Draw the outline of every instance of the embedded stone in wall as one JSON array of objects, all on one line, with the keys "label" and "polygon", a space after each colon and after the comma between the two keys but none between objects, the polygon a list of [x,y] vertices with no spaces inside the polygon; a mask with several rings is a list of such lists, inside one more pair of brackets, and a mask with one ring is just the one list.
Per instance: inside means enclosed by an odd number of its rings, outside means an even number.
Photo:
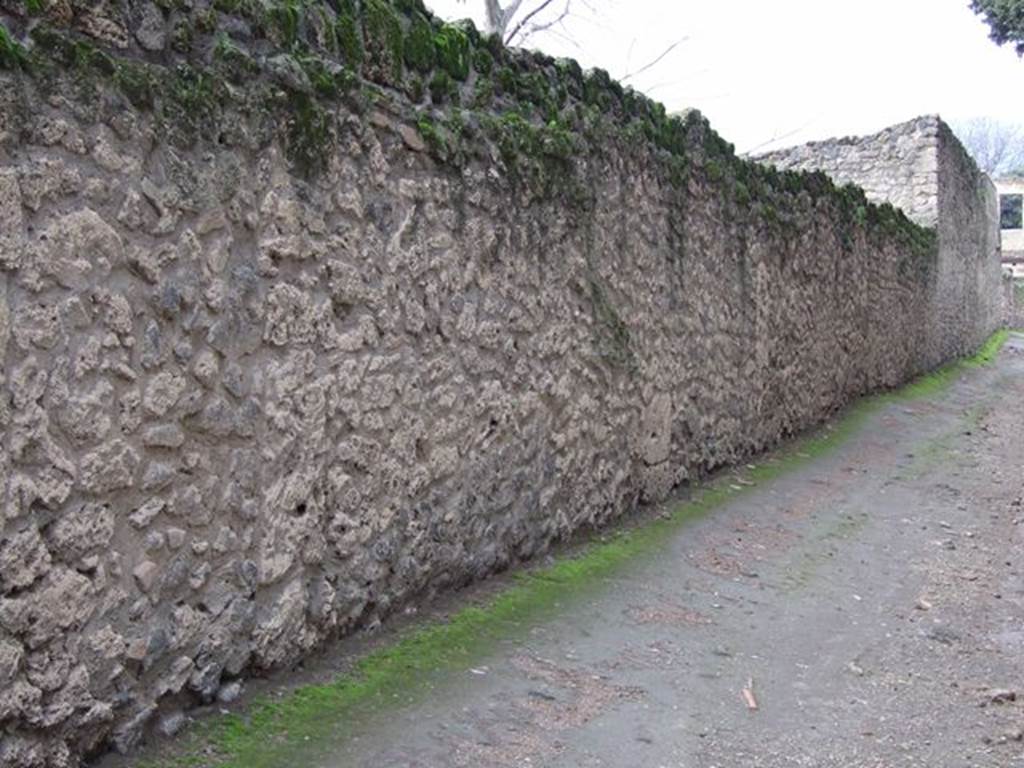
[{"label": "embedded stone in wall", "polygon": [[671,396],[666,393],[659,393],[653,397],[651,401],[641,414],[638,438],[643,465],[641,470],[643,477],[643,495],[646,500],[651,502],[663,500],[675,485],[675,468],[669,464],[671,448],[671,431],[673,422]]}]

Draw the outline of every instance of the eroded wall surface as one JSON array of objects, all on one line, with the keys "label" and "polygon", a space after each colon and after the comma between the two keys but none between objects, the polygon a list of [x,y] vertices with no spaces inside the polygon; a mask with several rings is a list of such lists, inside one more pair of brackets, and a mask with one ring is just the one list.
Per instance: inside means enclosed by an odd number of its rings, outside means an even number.
[{"label": "eroded wall surface", "polygon": [[[356,29],[366,56],[351,74],[361,85],[346,97],[310,96],[292,61],[252,51],[268,101],[242,100],[242,83],[212,104],[198,98],[210,84],[173,68],[171,41],[154,33],[183,14],[138,4],[123,26],[170,61],[149,63],[160,79],[142,99],[109,25],[73,27],[114,58],[87,78],[64,61],[54,70],[19,66],[0,73],[0,761],[13,766],[61,765],[110,745],[129,750],[161,713],[215,698],[225,683],[254,671],[283,667],[341,633],[376,623],[403,604],[534,556],[576,531],[606,523],[716,467],[742,459],[818,422],[860,394],[902,383],[935,363],[928,352],[941,272],[933,234],[817,174],[780,173],[739,159],[696,112],[675,120],[637,96],[550,59],[490,49],[519,80],[500,82],[486,104],[484,64],[463,72],[452,91],[417,92],[365,16]],[[966,303],[947,328],[959,350],[981,338],[991,326],[981,302]],[[513,85],[529,81],[531,93],[562,93],[559,117],[528,111]],[[963,265],[964,284],[982,268],[980,259]],[[417,18],[391,10],[400,32]]]}]

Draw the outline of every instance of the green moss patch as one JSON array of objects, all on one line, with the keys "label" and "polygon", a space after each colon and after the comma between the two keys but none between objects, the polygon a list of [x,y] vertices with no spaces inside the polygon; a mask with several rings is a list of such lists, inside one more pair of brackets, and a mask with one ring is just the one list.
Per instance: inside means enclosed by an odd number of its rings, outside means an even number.
[{"label": "green moss patch", "polygon": [[388,0],[364,0],[362,17],[363,27],[363,38],[366,56],[365,67],[365,74],[371,80],[389,85],[397,85],[401,83],[404,64],[404,36],[402,24],[396,10]]},{"label": "green moss patch", "polygon": [[421,15],[416,15],[411,20],[404,44],[404,50],[405,62],[411,70],[422,73],[428,73],[432,71],[436,63],[433,26]]},{"label": "green moss patch", "polygon": [[337,40],[338,50],[344,64],[353,68],[359,68],[362,62],[363,54],[362,43],[355,18],[350,12],[343,12],[338,18],[335,24],[335,33]]},{"label": "green moss patch", "polygon": [[302,0],[279,0],[269,6],[265,12],[266,16],[265,27],[277,45],[286,50],[292,50],[298,42],[305,10]]},{"label": "green moss patch", "polygon": [[25,67],[28,62],[28,56],[23,46],[13,38],[6,26],[0,24],[0,69],[16,70]]},{"label": "green moss patch", "polygon": [[218,127],[222,99],[221,88],[216,78],[209,73],[186,65],[180,65],[162,80],[157,109],[160,121],[172,142],[186,146],[195,143],[209,127]]},{"label": "green moss patch", "polygon": [[991,365],[1009,338],[1009,331],[1001,330],[993,334],[974,355],[948,364],[917,379],[897,392],[896,396],[907,399],[923,398],[940,393],[959,377],[964,370]]},{"label": "green moss patch", "polygon": [[298,93],[290,95],[289,121],[287,127],[286,148],[291,159],[301,173],[310,175],[315,167],[326,163],[331,153],[330,147],[334,139],[333,122],[329,113],[312,97]]},{"label": "green moss patch", "polygon": [[114,77],[115,82],[133,105],[140,109],[148,109],[153,107],[155,95],[159,91],[160,80],[159,73],[147,64],[125,61],[120,61],[117,65]]},{"label": "green moss patch", "polygon": [[438,64],[448,75],[456,80],[462,81],[466,80],[469,74],[471,61],[471,51],[468,33],[464,29],[455,25],[445,24],[436,34],[434,38],[434,44]]},{"label": "green moss patch", "polygon": [[244,83],[249,78],[256,76],[261,68],[248,52],[236,45],[232,39],[225,34],[220,34],[213,50],[213,57],[214,63],[231,82]]}]

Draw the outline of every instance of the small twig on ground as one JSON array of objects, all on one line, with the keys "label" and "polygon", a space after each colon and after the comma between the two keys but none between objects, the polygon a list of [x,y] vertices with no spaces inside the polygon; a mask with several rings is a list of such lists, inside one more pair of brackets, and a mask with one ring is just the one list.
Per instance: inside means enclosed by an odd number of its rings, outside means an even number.
[{"label": "small twig on ground", "polygon": [[742,694],[746,702],[748,709],[752,711],[755,711],[759,709],[758,703],[753,692],[753,679],[749,678],[746,687],[742,690]]}]

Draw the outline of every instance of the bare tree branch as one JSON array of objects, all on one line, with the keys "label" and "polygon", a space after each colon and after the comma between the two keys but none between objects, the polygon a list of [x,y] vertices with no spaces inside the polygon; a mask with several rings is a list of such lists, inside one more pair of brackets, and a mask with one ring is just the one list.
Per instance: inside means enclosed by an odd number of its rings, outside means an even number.
[{"label": "bare tree branch", "polygon": [[[520,10],[523,4],[524,0],[511,0],[505,7],[500,29],[501,34],[504,35],[505,31],[515,16]],[[498,0],[491,0],[496,3]]]},{"label": "bare tree branch", "polygon": [[742,153],[745,156],[751,156],[772,145],[783,141],[801,132],[813,124],[819,118],[815,117],[799,126],[784,133],[774,135],[767,140]]},{"label": "bare tree branch", "polygon": [[545,30],[545,33],[560,40],[567,45],[577,49],[581,47],[578,41],[567,32],[562,30],[552,28]]},{"label": "bare tree branch", "polygon": [[976,118],[955,124],[953,130],[975,160],[981,170],[992,176],[1007,174],[1024,168],[1024,130],[1021,126],[1001,122],[988,118]]},{"label": "bare tree branch", "polygon": [[[580,4],[593,13],[597,11],[591,0],[511,0],[458,0],[463,4],[480,4],[484,11],[484,22],[487,32],[498,34],[506,45],[522,45],[527,40],[540,33],[553,33],[556,27],[565,27],[564,21],[574,14],[575,8]],[[546,11],[555,11],[560,6],[556,17],[541,21],[540,16]],[[524,6],[529,9],[523,16]],[[572,40],[567,34],[563,39]]]},{"label": "bare tree branch", "polygon": [[486,15],[488,27],[493,30],[501,26],[503,18],[504,11],[497,0],[486,0],[485,4],[486,8]]},{"label": "bare tree branch", "polygon": [[[500,0],[484,0],[487,31],[501,35],[504,41],[504,34],[509,24],[522,5],[525,0],[510,0],[505,6],[501,5]],[[460,0],[464,5],[468,0]]]},{"label": "bare tree branch", "polygon": [[562,23],[570,14],[570,4],[568,1],[565,7],[559,16],[550,21],[532,24],[521,33],[520,40],[524,41],[537,34],[543,32],[550,32],[557,26],[562,25]]},{"label": "bare tree branch", "polygon": [[660,54],[647,64],[632,72],[626,74],[619,79],[624,83],[630,79],[643,73],[653,68],[666,58],[669,54],[685,41],[689,39],[688,36],[676,41],[670,45]]},{"label": "bare tree branch", "polygon": [[637,39],[635,36],[631,41],[630,45],[627,51],[626,58],[626,67],[627,71],[631,68],[633,59],[633,54],[637,43]]},{"label": "bare tree branch", "polygon": [[[528,23],[535,17],[553,4],[556,0],[542,0],[542,2],[520,20],[505,38],[505,43],[509,44],[524,27]],[[568,9],[571,4],[571,0],[566,0],[565,8],[560,18],[564,18],[568,14]]]},{"label": "bare tree branch", "polygon": [[680,78],[676,79],[668,80],[649,85],[645,85],[642,92],[649,96],[657,91],[670,87],[674,87],[679,85],[687,80],[687,78]]},{"label": "bare tree branch", "polygon": [[[464,4],[468,3],[483,7],[488,32],[499,35],[506,45],[523,45],[532,38],[543,33],[554,36],[578,48],[578,44],[567,24],[567,19],[577,17],[576,9],[581,6],[590,12],[590,22],[603,26],[594,0],[459,0]],[[648,72],[664,62],[688,37],[684,37],[670,44],[649,62],[619,78],[624,83]],[[634,38],[630,44],[626,65],[627,69],[631,66],[638,41]]]}]

